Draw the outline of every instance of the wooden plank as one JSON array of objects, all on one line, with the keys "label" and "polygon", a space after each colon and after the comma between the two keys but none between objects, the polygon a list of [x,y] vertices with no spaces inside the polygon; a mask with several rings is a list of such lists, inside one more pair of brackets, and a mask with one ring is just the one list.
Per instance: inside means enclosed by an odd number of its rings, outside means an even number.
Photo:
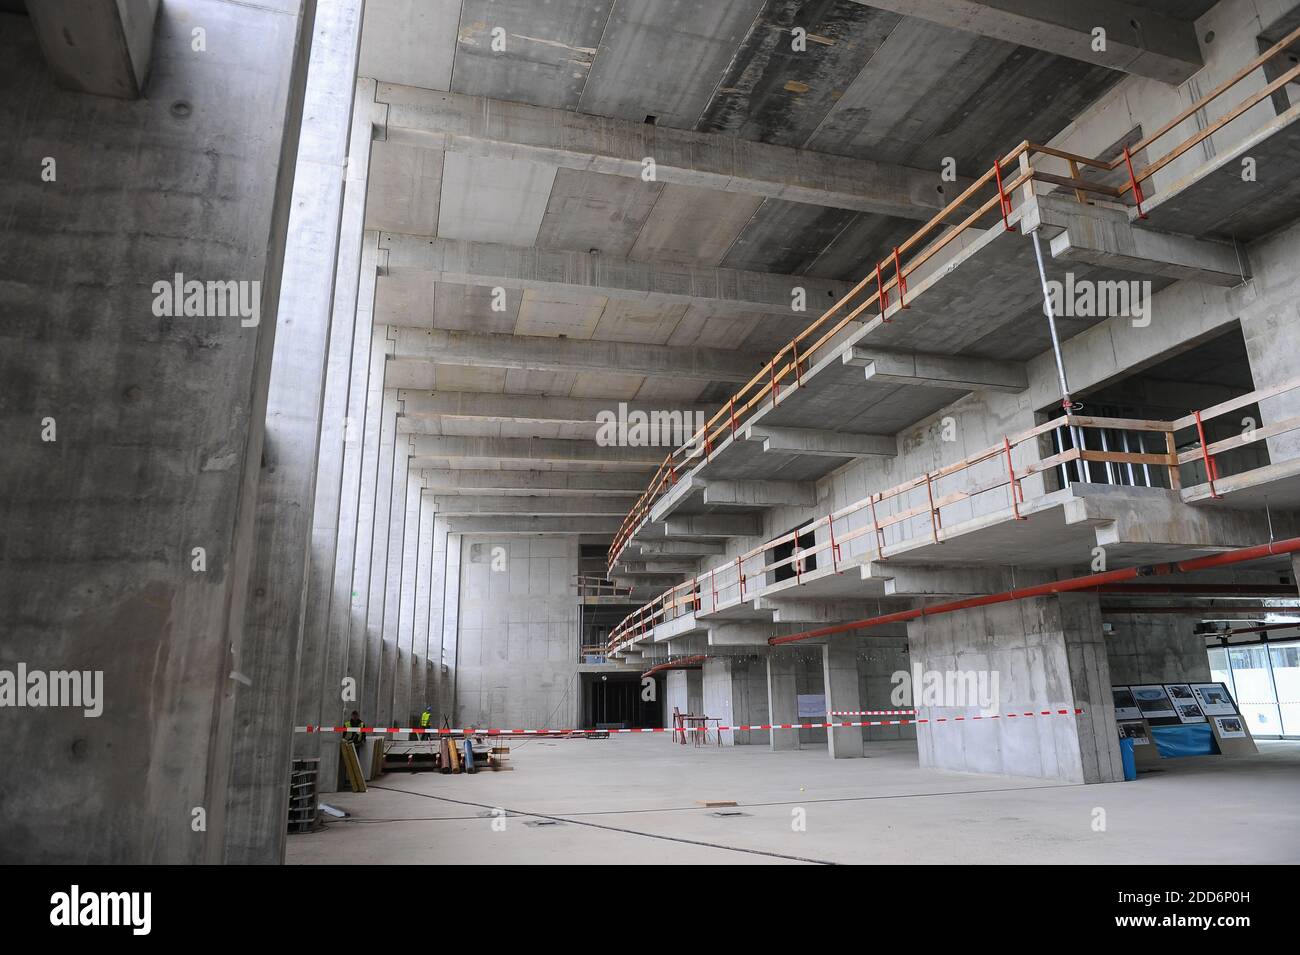
[{"label": "wooden plank", "polygon": [[[1202,421],[1209,420],[1224,414],[1276,396],[1280,394],[1300,387],[1300,378],[1295,378],[1264,389],[1259,389],[1207,408],[1200,412]],[[1174,430],[1180,430],[1196,425],[1196,415],[1192,413],[1170,422]]]}]

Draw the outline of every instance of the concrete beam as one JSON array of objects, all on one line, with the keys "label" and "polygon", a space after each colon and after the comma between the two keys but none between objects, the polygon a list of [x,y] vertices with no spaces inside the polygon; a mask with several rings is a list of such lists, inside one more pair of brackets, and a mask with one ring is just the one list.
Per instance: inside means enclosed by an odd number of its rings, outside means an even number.
[{"label": "concrete beam", "polygon": [[607,447],[581,440],[457,437],[410,435],[413,456],[421,458],[457,459],[463,458],[521,462],[596,463],[656,467],[664,457],[661,448]]},{"label": "concrete beam", "polygon": [[[714,311],[775,314],[802,320],[809,316],[792,310],[794,289],[803,289],[807,302],[832,304],[851,289],[851,283],[807,276],[795,276],[692,264],[632,261],[588,252],[556,250],[383,232],[379,246],[389,252],[391,280],[416,275],[430,284],[440,282],[553,293],[596,295],[651,304],[702,306]],[[381,308],[380,321],[396,325],[406,324],[404,316],[388,314]]]},{"label": "concrete beam", "polygon": [[440,364],[560,372],[585,371],[609,372],[696,381],[746,383],[770,356],[718,348],[680,347],[528,336],[403,328],[396,331],[395,357],[399,359],[420,359]]},{"label": "concrete beam", "polygon": [[[922,19],[947,27],[1029,47],[1175,85],[1183,83],[1204,65],[1193,25],[1120,0],[1092,0],[1085,4],[1045,0],[853,0],[864,5]],[[1104,48],[1097,51],[1093,32],[1097,27],[1105,30]]]},{"label": "concrete beam", "polygon": [[696,570],[696,561],[692,560],[625,560],[615,566],[615,574],[619,576],[658,575],[680,576],[694,574]]},{"label": "concrete beam", "polygon": [[1081,204],[1072,200],[1054,196],[1039,196],[1026,214],[1022,227],[1031,232],[1036,224],[1063,231],[1051,238],[1050,247],[1054,260],[1121,269],[1139,274],[1191,281],[1222,287],[1235,287],[1250,279],[1250,270],[1245,252],[1227,243],[1147,230],[1134,225],[1124,210]]},{"label": "concrete beam", "polygon": [[638,555],[645,557],[697,556],[722,555],[725,551],[725,544],[700,541],[666,541],[644,541],[630,544],[624,554],[628,556]]},{"label": "concrete beam", "polygon": [[836,432],[818,429],[748,426],[744,432],[745,440],[762,441],[764,451],[840,457],[884,456],[893,457],[897,452],[897,442],[895,436]]},{"label": "concrete beam", "polygon": [[697,414],[711,415],[718,406],[686,402],[630,402],[617,398],[585,398],[470,392],[430,392],[401,389],[399,395],[402,416],[415,432],[426,422],[442,418],[479,419],[493,423],[510,422],[549,424],[590,425],[593,435],[599,426],[597,416],[604,412],[616,411],[620,405],[625,406],[628,413],[639,412],[649,415],[669,410],[693,417]]},{"label": "concrete beam", "polygon": [[705,505],[747,507],[773,507],[780,506],[813,507],[816,502],[816,488],[812,482],[739,480],[735,481],[704,481],[704,501]]},{"label": "concrete beam", "polygon": [[744,622],[712,625],[708,627],[708,646],[740,646],[768,648],[767,640],[775,634],[774,628],[769,624]]},{"label": "concrete beam", "polygon": [[635,498],[614,498],[595,496],[587,498],[565,497],[493,496],[445,496],[426,492],[426,500],[432,500],[438,513],[446,517],[490,515],[532,515],[542,517],[585,516],[605,516],[623,518],[635,503]]},{"label": "concrete beam", "polygon": [[426,469],[421,471],[427,490],[438,493],[504,495],[597,496],[625,498],[630,494],[639,496],[648,482],[648,477],[633,472],[557,471],[454,469]]},{"label": "concrete beam", "polygon": [[918,353],[888,351],[857,345],[845,351],[842,356],[843,364],[863,367],[866,380],[882,383],[968,390],[986,390],[1010,393],[1018,393],[1028,388],[1027,372],[1023,363]]},{"label": "concrete beam", "polygon": [[512,516],[483,516],[446,518],[446,526],[450,534],[494,534],[507,535],[540,534],[567,535],[576,534],[613,535],[621,524],[621,518],[583,517],[534,517],[526,515]]},{"label": "concrete beam", "polygon": [[698,132],[459,94],[381,83],[378,99],[388,105],[384,134],[388,141],[480,156],[501,157],[640,179],[652,159],[656,181],[926,221],[969,182],[941,183],[939,172],[739,139],[731,135]]},{"label": "concrete beam", "polygon": [[758,598],[753,601],[755,609],[772,611],[774,623],[834,623],[864,619],[879,614],[879,605],[873,602],[845,600],[785,600],[766,598]]},{"label": "concrete beam", "polygon": [[1048,582],[1050,574],[1040,569],[1020,567],[1013,571],[1005,567],[941,566],[920,566],[897,564],[891,561],[882,562],[872,561],[861,566],[861,575],[864,580],[883,579],[885,596],[945,596],[956,597],[994,593],[1020,586],[1025,586]]},{"label": "concrete beam", "polygon": [[670,538],[677,537],[704,537],[727,538],[758,535],[762,532],[761,523],[757,515],[698,515],[668,519],[663,524],[663,536]]},{"label": "concrete beam", "polygon": [[154,30],[161,0],[40,0],[27,5],[27,12],[49,69],[60,86],[87,93],[124,99],[135,99],[143,94],[152,55]]}]

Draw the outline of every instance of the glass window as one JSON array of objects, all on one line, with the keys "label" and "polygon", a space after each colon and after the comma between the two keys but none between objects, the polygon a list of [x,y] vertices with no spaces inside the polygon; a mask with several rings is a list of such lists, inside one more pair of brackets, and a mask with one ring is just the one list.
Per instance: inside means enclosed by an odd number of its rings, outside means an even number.
[{"label": "glass window", "polygon": [[1286,643],[1270,644],[1269,648],[1276,696],[1281,717],[1282,732],[1288,735],[1300,735],[1300,640]]},{"label": "glass window", "polygon": [[1226,648],[1209,648],[1208,653],[1210,672],[1210,681],[1225,683],[1235,700],[1237,694],[1228,660],[1228,653]]},{"label": "glass window", "polygon": [[1272,680],[1268,649],[1264,644],[1228,648],[1228,654],[1237,693],[1237,703],[1254,736],[1279,736],[1283,733],[1277,698]]}]

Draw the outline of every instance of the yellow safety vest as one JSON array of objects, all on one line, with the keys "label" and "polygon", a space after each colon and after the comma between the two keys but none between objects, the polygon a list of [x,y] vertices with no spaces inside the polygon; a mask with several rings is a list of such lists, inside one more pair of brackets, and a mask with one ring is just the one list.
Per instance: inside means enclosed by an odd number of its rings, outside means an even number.
[{"label": "yellow safety vest", "polygon": [[421,716],[421,727],[426,729],[429,724],[431,717],[430,711],[424,710]]}]

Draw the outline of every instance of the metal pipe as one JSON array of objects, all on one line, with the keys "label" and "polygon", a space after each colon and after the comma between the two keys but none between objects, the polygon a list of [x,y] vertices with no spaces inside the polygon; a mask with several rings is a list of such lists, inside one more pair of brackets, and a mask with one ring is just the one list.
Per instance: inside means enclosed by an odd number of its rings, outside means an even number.
[{"label": "metal pipe", "polygon": [[1051,302],[1051,297],[1042,256],[1038,230],[1034,230],[1032,236],[1038,269],[1044,298],[1044,309],[1047,316],[1061,392],[1063,410],[1069,413],[1073,404],[1070,394],[1062,358],[1061,349]]},{"label": "metal pipe", "polygon": [[659,672],[674,669],[688,669],[697,667],[710,658],[706,655],[695,655],[659,664],[642,673],[641,678],[647,677]]},{"label": "metal pipe", "polygon": [[1160,576],[1233,565],[1263,558],[1300,552],[1300,537],[1298,537],[1172,563],[1135,566],[981,596],[903,611],[769,639],[767,644],[774,646],[865,629],[890,623],[910,621],[924,617],[941,615],[961,610],[1026,599],[1032,597],[1074,592],[1142,577]]}]

